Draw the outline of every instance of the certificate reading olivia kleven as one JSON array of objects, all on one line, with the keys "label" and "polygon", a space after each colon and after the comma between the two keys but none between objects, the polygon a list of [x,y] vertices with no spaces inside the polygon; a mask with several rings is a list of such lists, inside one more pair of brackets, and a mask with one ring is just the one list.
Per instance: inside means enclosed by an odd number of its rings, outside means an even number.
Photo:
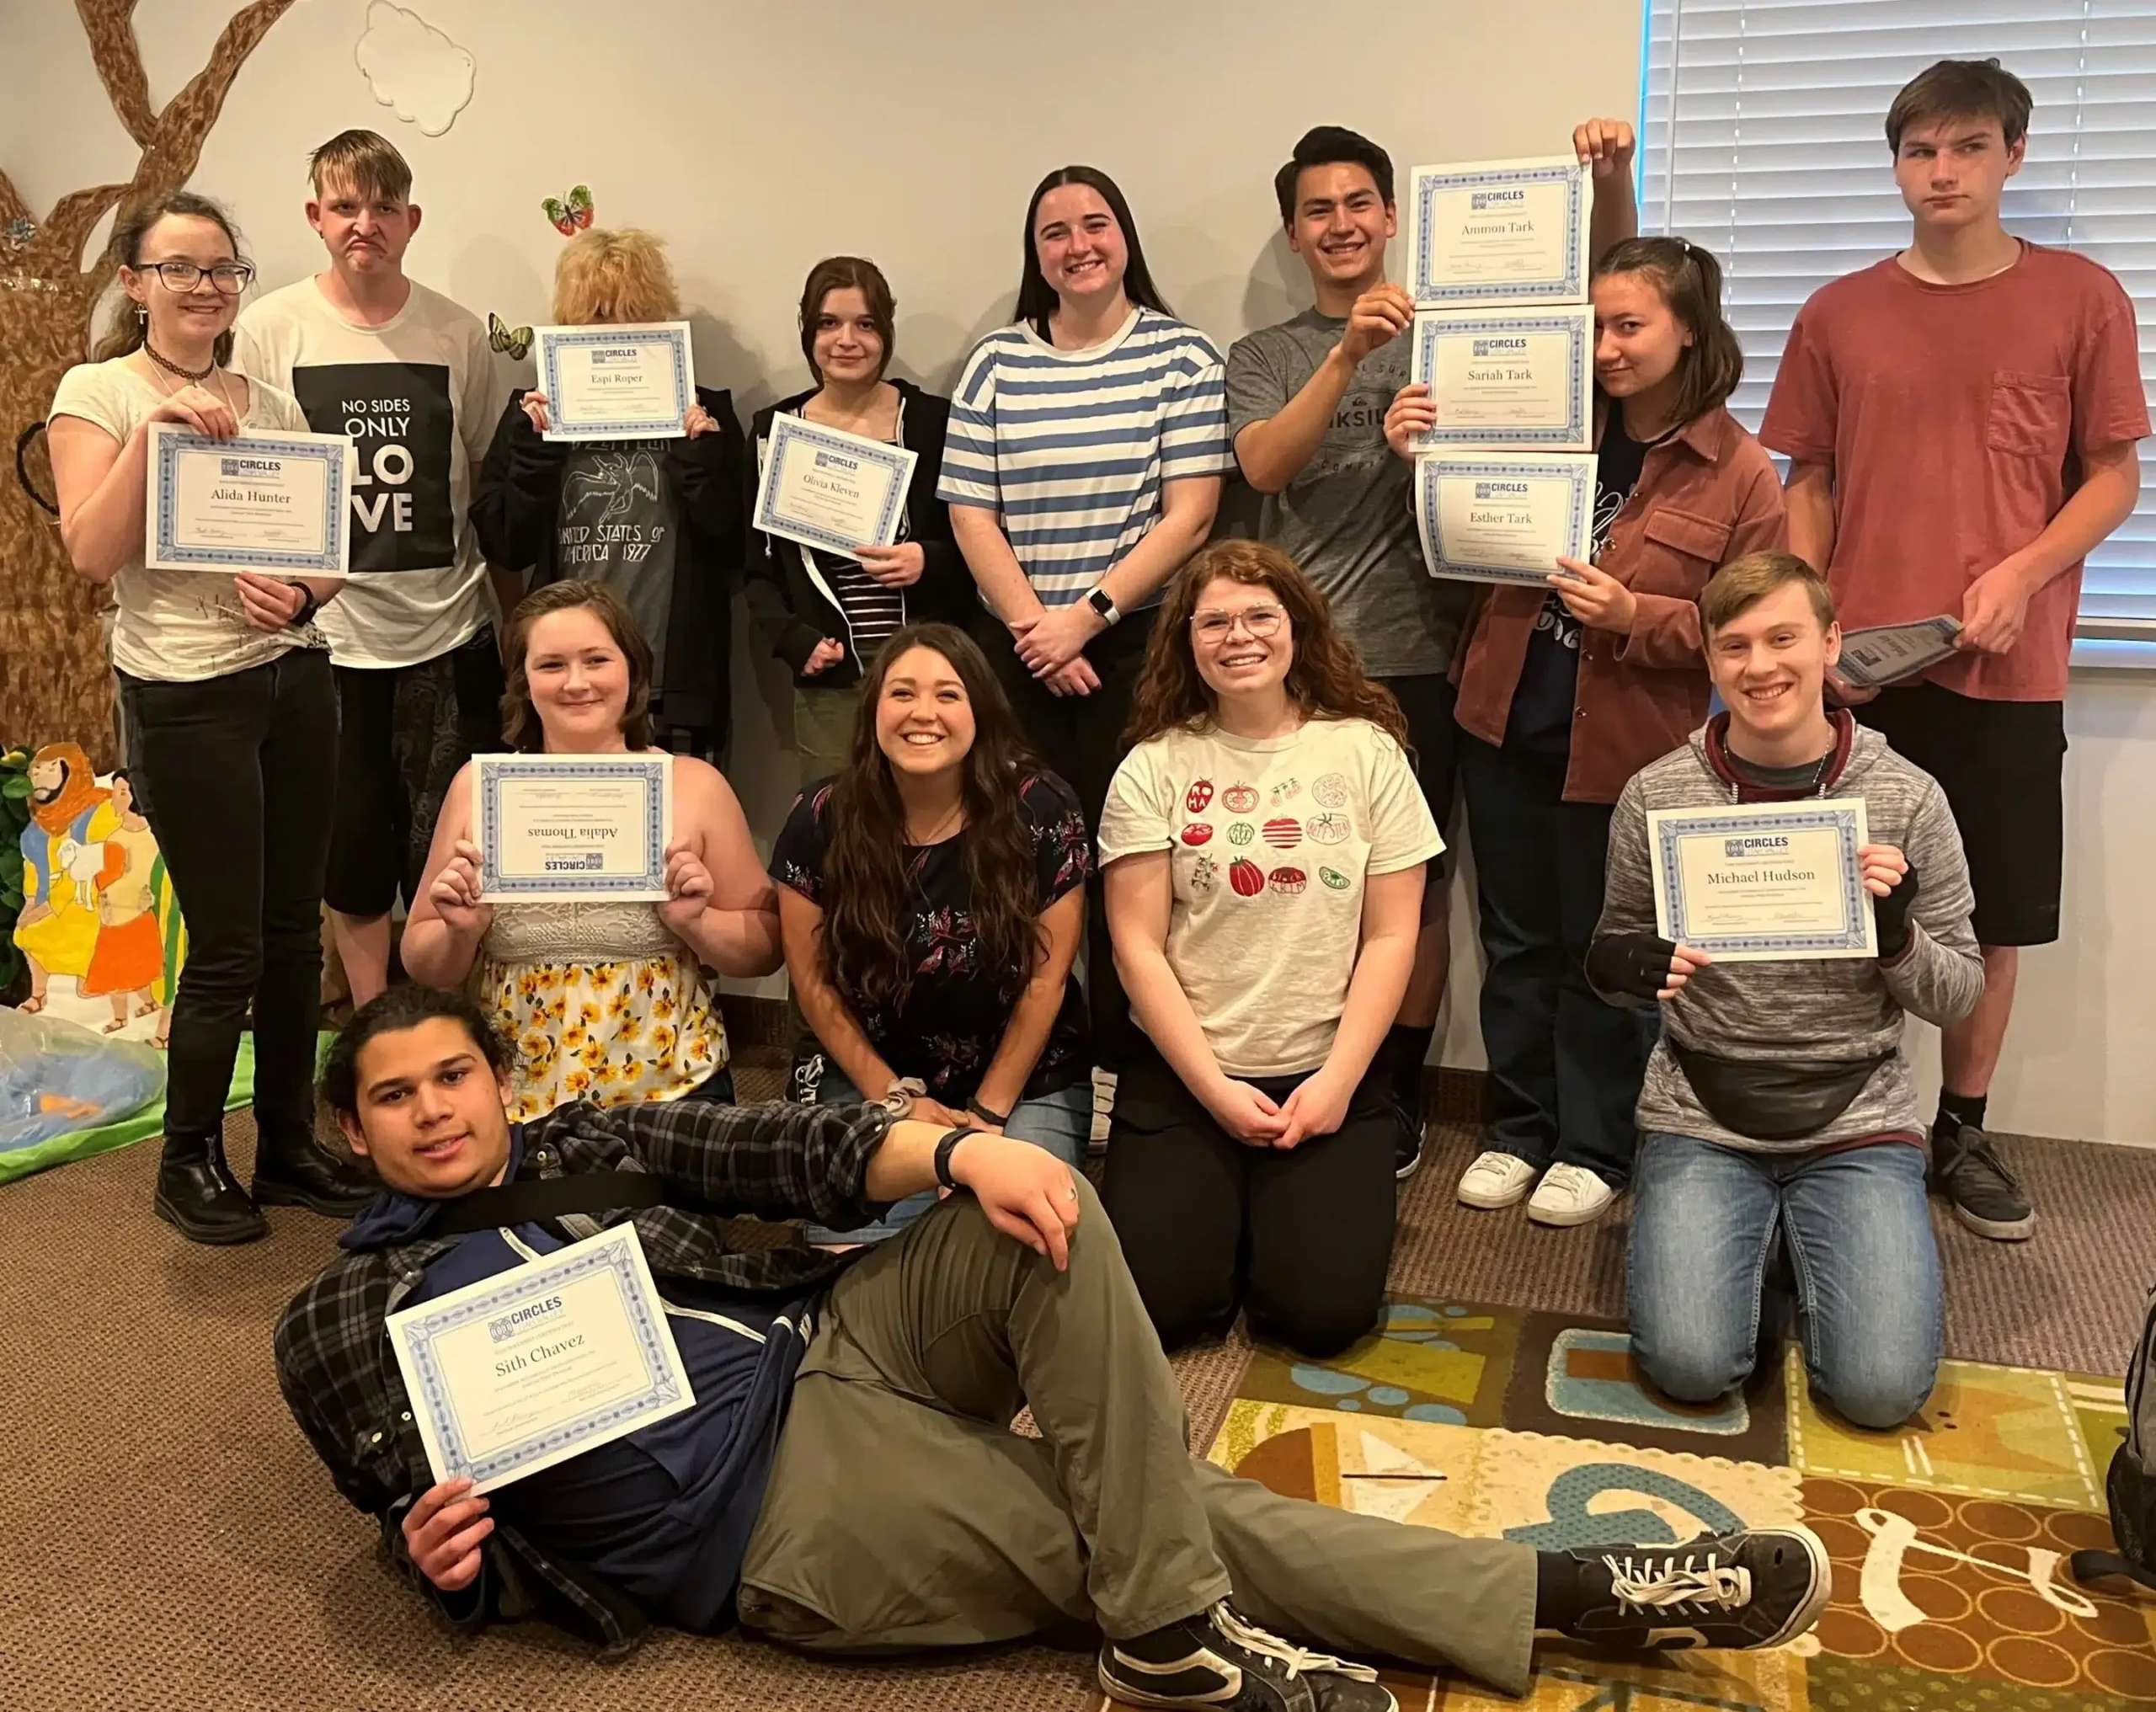
[{"label": "certificate reading olivia kleven", "polygon": [[750,524],[756,531],[848,557],[864,546],[895,545],[918,456],[912,450],[808,422],[795,414],[775,414],[762,461]]},{"label": "certificate reading olivia kleven", "polygon": [[1860,797],[1696,809],[1649,810],[1647,822],[1659,935],[1726,962],[1870,957],[1877,956],[1875,920],[1870,895],[1862,884],[1859,852],[1869,840],[1865,804]]},{"label": "certificate reading olivia kleven", "polygon": [[664,755],[487,755],[473,756],[472,823],[481,854],[481,898],[488,902],[542,899],[664,902],[667,897],[665,852],[671,832],[671,760]]},{"label": "certificate reading olivia kleven", "polygon": [[149,568],[228,573],[257,571],[340,578],[349,571],[348,499],[351,484],[353,445],[347,436],[292,432],[216,440],[168,423],[149,424],[145,563]]},{"label": "certificate reading olivia kleven", "polygon": [[514,1268],[387,1316],[387,1327],[435,1480],[468,1477],[481,1494],[686,1410],[696,1400],[633,1224],[625,1223]]}]

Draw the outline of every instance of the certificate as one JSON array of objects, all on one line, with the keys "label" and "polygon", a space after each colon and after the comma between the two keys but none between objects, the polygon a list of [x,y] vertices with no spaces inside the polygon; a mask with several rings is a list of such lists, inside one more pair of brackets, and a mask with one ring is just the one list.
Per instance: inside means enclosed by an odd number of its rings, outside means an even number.
[{"label": "certificate", "polygon": [[606,440],[682,436],[694,396],[690,329],[686,322],[617,326],[543,327],[535,330],[539,385],[547,396],[550,424],[544,437],[550,440]]},{"label": "certificate", "polygon": [[472,822],[481,856],[481,896],[484,901],[601,899],[661,902],[667,899],[665,851],[671,833],[670,757],[656,755],[484,755],[473,756]]},{"label": "certificate", "polygon": [[1465,451],[1431,454],[1416,460],[1415,507],[1427,564],[1435,577],[1548,587],[1560,556],[1586,561],[1592,547],[1596,463],[1593,455]]},{"label": "certificate", "polygon": [[1504,445],[1553,451],[1591,451],[1593,448],[1591,364],[1593,335],[1591,305],[1525,310],[1418,312],[1412,329],[1411,381],[1428,385],[1436,420],[1413,444],[1417,451],[1462,445]]},{"label": "certificate", "polygon": [[1951,616],[1940,616],[1919,621],[1844,632],[1840,658],[1833,670],[1848,684],[1859,688],[1876,688],[1911,675],[1955,654],[1962,622]]},{"label": "certificate", "polygon": [[1572,157],[1565,157],[1416,168],[1412,174],[1409,216],[1410,290],[1419,307],[1454,307],[1465,304],[1578,302],[1588,297],[1591,191],[1588,169]]},{"label": "certificate", "polygon": [[808,422],[797,415],[775,414],[763,456],[751,522],[754,528],[801,544],[850,556],[863,547],[894,545],[904,518],[905,498],[919,456],[911,450]]},{"label": "certificate", "polygon": [[168,423],[150,424],[144,562],[148,568],[232,573],[255,571],[333,577],[346,575],[349,563],[348,504],[353,467],[353,445],[347,436],[293,432],[213,440]]},{"label": "certificate", "polygon": [[1649,810],[1647,819],[1658,931],[1662,937],[1705,952],[1720,962],[1870,957],[1878,954],[1870,896],[1862,885],[1858,851],[1869,841],[1865,804],[1860,797],[1690,810]]},{"label": "certificate", "polygon": [[387,1316],[386,1325],[436,1482],[468,1477],[481,1494],[686,1410],[696,1400],[633,1224],[623,1223],[544,1257]]}]

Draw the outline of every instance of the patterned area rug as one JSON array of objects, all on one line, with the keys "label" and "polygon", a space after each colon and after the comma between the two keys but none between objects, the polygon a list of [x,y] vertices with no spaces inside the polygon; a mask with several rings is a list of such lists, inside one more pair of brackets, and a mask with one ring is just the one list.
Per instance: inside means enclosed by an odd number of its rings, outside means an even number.
[{"label": "patterned area rug", "polygon": [[1804,1520],[1826,1543],[1836,1571],[1834,1598],[1814,1634],[1773,1653],[1704,1655],[1667,1667],[1614,1664],[1545,1649],[1529,1699],[1516,1703],[1452,1677],[1396,1670],[1385,1677],[1406,1712],[2116,1712],[2156,1705],[2156,1601],[2081,1590],[2065,1571],[2066,1555],[2109,1543],[2102,1473],[2125,1428],[2121,1386],[2111,1379],[1950,1360],[1924,1415],[1898,1433],[1862,1432],[1822,1413],[1809,1399],[1798,1352],[1720,1406],[1689,1409],[1658,1398],[1637,1380],[1623,1330],[1607,1320],[1399,1295],[1382,1330],[1328,1363],[1304,1363],[1263,1347],[1256,1351],[1210,1447],[1212,1460],[1282,1492],[1402,1522],[1556,1549],[1582,1544],[1674,1542],[1698,1533]]}]

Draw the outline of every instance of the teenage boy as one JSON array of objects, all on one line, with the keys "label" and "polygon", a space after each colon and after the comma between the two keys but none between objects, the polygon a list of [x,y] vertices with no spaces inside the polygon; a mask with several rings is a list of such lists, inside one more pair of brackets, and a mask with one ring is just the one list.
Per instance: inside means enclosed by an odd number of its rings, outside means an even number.
[{"label": "teenage boy", "polygon": [[1786,483],[1791,550],[1825,572],[1851,629],[1947,616],[1960,619],[1959,653],[1871,701],[1837,687],[1837,696],[1943,786],[1968,854],[1986,981],[1974,1011],[1943,1032],[1943,1091],[1931,1131],[1931,1180],[1968,1228],[1998,1240],[2026,1239],[2035,1223],[2031,1203],[1984,1132],[1986,1101],[2011,1015],[2020,948],[2057,938],[2063,867],[2063,706],[2083,559],[2132,512],[2140,489],[2137,441],[2149,432],[2132,305],[2112,275],[2086,258],[2019,240],[2000,224],[2001,191],[2023,163],[2031,98],[1995,61],[1941,61],[1900,90],[1885,120],[1897,181],[1914,225],[1909,248],[1816,291],[1796,317],[1758,437],[1791,460]]},{"label": "teenage boy", "polygon": [[[1662,1030],[1641,1095],[1628,1274],[1633,1355],[1645,1375],[1676,1399],[1707,1405],[1742,1383],[1754,1368],[1763,1281],[1779,1229],[1793,1261],[1807,1368],[1815,1389],[1857,1425],[1886,1430],[1905,1421],[1929,1395],[1940,1347],[1941,1299],[1938,1259],[1926,1212],[1922,1112],[1902,1043],[1905,1011],[1949,1027],[1978,1003],[1984,973],[1971,925],[1972,891],[1951,809],[1939,784],[1842,709],[1826,710],[1822,687],[1841,649],[1833,602],[1824,581],[1792,555],[1764,552],[1737,559],[1709,580],[1699,603],[1708,666],[1725,707],[1684,747],[1635,775],[1622,792],[1611,827],[1604,909],[1587,963],[1590,980],[1607,998],[1661,1005]],[[1723,963],[1657,936],[1647,816],[1651,812],[1853,797],[1865,802],[1870,842],[1856,853],[1876,925],[1876,958]]]},{"label": "teenage boy", "polygon": [[[1398,232],[1393,163],[1385,149],[1352,130],[1326,125],[1306,132],[1273,181],[1286,241],[1310,273],[1314,306],[1285,322],[1246,335],[1231,347],[1225,371],[1230,430],[1244,480],[1260,497],[1257,536],[1288,552],[1313,579],[1371,675],[1393,692],[1406,717],[1420,784],[1438,825],[1449,824],[1456,784],[1456,740],[1449,667],[1475,584],[1433,579],[1425,568],[1412,505],[1412,467],[1390,453],[1384,428],[1386,409],[1408,378],[1413,298],[1385,277],[1387,243]],[[1387,1043],[1402,1178],[1419,1165],[1423,1131],[1422,1083],[1449,967],[1447,888],[1428,886],[1414,971]],[[1596,252],[1632,230],[1631,128],[1623,121],[1596,120],[1575,129],[1575,148],[1596,171],[1592,237]]]},{"label": "teenage boy", "polygon": [[[1181,1396],[1091,1186],[1041,1149],[984,1132],[894,1120],[878,1106],[573,1105],[512,1129],[504,1048],[464,995],[401,985],[357,1014],[331,1049],[323,1093],[385,1189],[342,1240],[344,1251],[287,1309],[275,1339],[282,1392],[345,1498],[378,1520],[389,1555],[464,1627],[527,1611],[623,1650],[654,1620],[707,1633],[739,1619],[782,1642],[829,1653],[883,1653],[1001,1641],[1080,1622],[1099,1624],[1102,1688],[1122,1703],[1235,1712],[1396,1712],[1373,1670],[1307,1651],[1266,1631],[1472,1673],[1514,1695],[1526,1691],[1537,1630],[1626,1647],[1778,1645],[1806,1629],[1830,1597],[1830,1570],[1817,1539],[1794,1527],[1681,1545],[1543,1552],[1499,1539],[1465,1539],[1281,1496],[1189,1454]],[[617,1224],[631,1208],[696,1400],[686,1412],[474,1498],[464,1481],[435,1483],[383,1316],[561,1247],[553,1222]],[[894,1240],[843,1256],[803,1247],[729,1249],[725,1213],[855,1228],[896,1200],[942,1185],[949,1196]],[[1021,1401],[1031,1405],[1040,1438],[1010,1432]]]},{"label": "teenage boy", "polygon": [[499,706],[504,686],[483,562],[467,520],[473,481],[501,406],[485,328],[472,314],[404,275],[402,259],[421,221],[408,165],[388,141],[371,131],[346,131],[312,152],[307,219],[327,248],[329,267],[252,304],[235,325],[236,366],[295,394],[313,430],[352,436],[356,453],[350,519],[350,579],[318,621],[329,642],[342,715],[335,829],[323,895],[355,1004],[365,1004],[387,984],[392,909],[399,893],[414,903],[437,813],[451,779],[472,753],[500,747]]}]

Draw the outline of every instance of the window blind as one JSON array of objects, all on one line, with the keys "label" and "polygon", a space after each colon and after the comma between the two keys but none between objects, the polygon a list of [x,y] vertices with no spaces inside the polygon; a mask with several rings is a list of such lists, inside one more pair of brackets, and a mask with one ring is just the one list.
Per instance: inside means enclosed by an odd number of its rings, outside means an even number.
[{"label": "window blind", "polygon": [[[1726,267],[1727,312],[1746,352],[1746,376],[1731,408],[1756,430],[1794,315],[1815,287],[1908,246],[1910,222],[1894,183],[1882,123],[1895,92],[1939,58],[1996,58],[2029,86],[2035,104],[2025,167],[2007,185],[2002,211],[2008,229],[2034,242],[2073,249],[2111,268],[2136,302],[2143,388],[2156,391],[2156,0],[1646,0],[1640,187],[1642,229],[1681,234],[1713,250]],[[2137,511],[2088,560],[2081,607],[2083,635],[2156,642],[2156,483],[2148,483]]]}]

